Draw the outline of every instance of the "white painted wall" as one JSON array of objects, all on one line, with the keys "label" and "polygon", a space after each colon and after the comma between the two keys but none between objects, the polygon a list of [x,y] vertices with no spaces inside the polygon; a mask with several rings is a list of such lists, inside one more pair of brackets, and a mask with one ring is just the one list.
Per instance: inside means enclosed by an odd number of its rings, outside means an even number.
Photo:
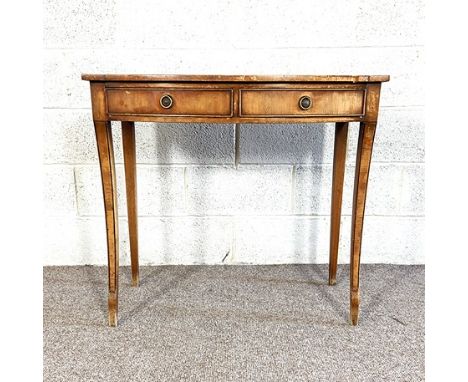
[{"label": "white painted wall", "polygon": [[[424,263],[422,232],[424,220],[423,44],[422,40],[423,0],[343,1],[219,1],[90,0],[72,1],[45,0],[44,133],[45,264],[105,264],[107,260],[101,188],[90,106],[89,84],[79,79],[83,72],[217,74],[391,74],[391,81],[384,84],[381,97],[381,116],[377,131],[367,205],[362,262]],[[240,167],[234,168],[235,125],[139,124],[137,132],[141,264],[220,263],[227,253],[225,264],[328,262],[329,215],[333,125],[240,125]],[[340,262],[348,262],[353,165],[356,146],[357,125],[351,123]],[[118,124],[113,124],[119,181],[121,264],[129,264],[120,131]]]}]

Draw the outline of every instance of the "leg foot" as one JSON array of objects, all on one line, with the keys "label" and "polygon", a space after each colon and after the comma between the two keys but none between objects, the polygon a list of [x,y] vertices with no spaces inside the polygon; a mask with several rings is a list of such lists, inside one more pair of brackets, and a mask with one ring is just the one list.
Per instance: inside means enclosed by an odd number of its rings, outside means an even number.
[{"label": "leg foot", "polygon": [[118,308],[118,302],[117,297],[115,293],[109,293],[108,300],[108,310],[109,322],[109,326],[114,327],[118,326],[117,325],[118,320],[117,316]]},{"label": "leg foot", "polygon": [[358,322],[359,312],[359,306],[360,302],[359,297],[359,291],[352,291],[350,297],[350,315],[351,321],[353,326],[356,326]]}]

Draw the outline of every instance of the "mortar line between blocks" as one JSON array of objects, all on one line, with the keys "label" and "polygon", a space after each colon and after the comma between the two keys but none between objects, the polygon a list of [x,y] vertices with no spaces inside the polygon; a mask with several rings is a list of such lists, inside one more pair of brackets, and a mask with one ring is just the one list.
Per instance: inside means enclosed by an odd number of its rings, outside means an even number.
[{"label": "mortar line between blocks", "polygon": [[232,215],[231,220],[231,228],[232,232],[231,243],[231,252],[230,261],[231,263],[235,262],[235,260],[237,253],[237,234],[236,236],[237,226],[236,217]]},{"label": "mortar line between blocks", "polygon": [[291,196],[290,200],[291,204],[291,214],[294,214],[295,208],[295,201],[296,181],[296,165],[294,165],[292,166],[291,177]]},{"label": "mortar line between blocks", "polygon": [[234,148],[235,154],[235,167],[237,170],[240,162],[240,125],[241,124],[237,123],[235,125],[235,137]]},{"label": "mortar line between blocks", "polygon": [[[376,49],[387,48],[391,49],[400,48],[424,48],[425,44],[397,44],[395,45],[358,45],[354,46],[350,45],[336,46],[282,46],[264,47],[260,46],[252,48],[253,47],[245,47],[233,46],[228,48],[224,48],[225,51],[235,50],[250,51],[258,51],[293,50],[303,50],[326,49],[334,50],[335,49]],[[108,45],[101,46],[96,46],[78,47],[71,47],[67,46],[63,47],[57,46],[53,46],[45,47],[44,50],[51,51],[92,51],[121,50],[150,51],[203,51],[208,52],[214,50],[211,48],[175,47],[134,47],[133,45],[125,46],[116,46]]]},{"label": "mortar line between blocks", "polygon": [[[230,214],[222,215],[224,214],[210,215],[184,214],[178,215],[139,215],[138,218],[145,219],[174,218],[238,218],[290,218],[329,218],[330,214],[317,214],[313,215],[307,214],[280,214],[260,215],[248,214],[234,215]],[[416,219],[425,219],[426,215],[409,215],[411,214],[400,215],[366,214],[364,218],[372,218],[376,217],[380,218],[397,219],[401,218]],[[74,217],[82,218],[84,219],[103,218],[105,215],[79,215]],[[49,215],[48,217],[60,218],[61,217],[67,217],[67,215]],[[351,213],[341,214],[345,217],[352,217]],[[127,219],[127,216],[120,216],[119,219]]]},{"label": "mortar line between blocks", "polygon": [[188,204],[187,206],[188,200],[187,202],[188,196],[187,197],[188,192],[188,188],[187,175],[187,167],[184,167],[183,174],[183,178],[184,196],[184,211],[187,212],[188,210]]},{"label": "mortar line between blocks", "polygon": [[[217,164],[189,163],[178,163],[174,164],[166,163],[137,163],[137,166],[146,167],[183,168],[201,167],[226,168],[231,167],[233,163]],[[294,164],[285,162],[280,162],[276,163],[241,163],[242,166],[272,167],[288,167],[292,166],[301,167],[328,166],[332,165],[332,162],[312,163],[298,163]],[[43,163],[44,166],[64,166],[77,167],[75,166],[84,167],[99,166],[99,162],[79,163],[80,162],[74,163],[59,162],[55,163]],[[376,164],[389,165],[425,165],[427,162],[414,161],[416,162],[408,161],[376,161],[372,160],[372,165]],[[123,162],[120,161],[116,162],[116,166],[123,166]],[[355,166],[351,162],[348,166]]]},{"label": "mortar line between blocks", "polygon": [[75,205],[75,208],[76,216],[80,216],[79,212],[78,203],[78,191],[76,174],[76,170],[75,166],[72,167],[74,186]]}]

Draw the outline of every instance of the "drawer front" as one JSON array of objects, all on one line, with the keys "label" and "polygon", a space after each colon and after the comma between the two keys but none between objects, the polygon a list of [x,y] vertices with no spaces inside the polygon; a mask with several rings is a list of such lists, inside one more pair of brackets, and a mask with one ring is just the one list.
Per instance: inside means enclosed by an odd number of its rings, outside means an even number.
[{"label": "drawer front", "polygon": [[362,116],[365,112],[365,89],[340,90],[332,89],[317,90],[285,89],[251,89],[240,91],[240,100],[241,104],[240,111],[241,116],[264,117],[281,117],[334,116]]},{"label": "drawer front", "polygon": [[151,89],[143,88],[139,89],[125,88],[106,88],[107,98],[107,108],[109,114],[153,115],[178,116],[198,116],[227,117],[232,116],[233,93],[231,89],[183,89],[165,88]]}]

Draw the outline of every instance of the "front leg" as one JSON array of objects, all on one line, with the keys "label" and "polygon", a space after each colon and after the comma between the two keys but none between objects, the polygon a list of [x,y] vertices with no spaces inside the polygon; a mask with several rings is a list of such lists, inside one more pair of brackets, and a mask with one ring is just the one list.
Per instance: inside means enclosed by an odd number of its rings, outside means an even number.
[{"label": "front leg", "polygon": [[353,325],[357,325],[358,319],[360,298],[359,297],[359,280],[360,260],[362,239],[363,225],[368,179],[370,167],[373,143],[376,127],[376,122],[362,122],[360,125],[355,174],[354,192],[352,218],[351,248],[350,269],[350,316]]},{"label": "front leg", "polygon": [[118,304],[118,273],[119,269],[118,236],[117,196],[116,187],[116,178],[111,128],[110,121],[94,121],[95,130],[100,164],[104,201],[107,240],[108,258],[108,304],[109,326],[117,326]]}]

